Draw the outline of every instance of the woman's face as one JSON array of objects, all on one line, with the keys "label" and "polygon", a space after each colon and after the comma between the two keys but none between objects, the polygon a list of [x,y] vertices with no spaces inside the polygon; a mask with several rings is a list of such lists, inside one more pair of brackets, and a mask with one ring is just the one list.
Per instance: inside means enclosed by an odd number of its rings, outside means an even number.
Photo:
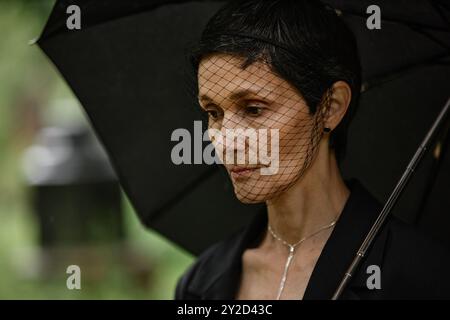
[{"label": "woman's face", "polygon": [[255,62],[244,70],[241,66],[244,60],[238,56],[223,54],[216,54],[205,57],[201,62],[198,71],[200,107],[209,115],[210,138],[219,157],[230,175],[236,196],[244,203],[257,203],[266,201],[278,195],[294,184],[303,174],[313,160],[318,143],[322,135],[322,111],[312,115],[305,101],[295,88],[286,81],[275,74],[268,65],[262,62]]}]

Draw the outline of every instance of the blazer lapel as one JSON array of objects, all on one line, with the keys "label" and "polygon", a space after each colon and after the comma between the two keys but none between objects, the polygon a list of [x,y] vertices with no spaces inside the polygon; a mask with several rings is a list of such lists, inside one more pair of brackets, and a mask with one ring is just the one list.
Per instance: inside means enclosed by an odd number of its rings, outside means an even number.
[{"label": "blazer lapel", "polygon": [[[334,229],[325,245],[313,271],[303,297],[303,300],[331,299],[351,263],[355,257],[356,253],[377,217],[382,207],[358,181],[353,180],[348,182],[351,192],[348,200]],[[374,264],[381,266],[387,235],[386,229],[377,236],[375,243],[366,256],[358,271],[353,277],[343,295],[341,299],[358,299],[355,289],[367,289],[366,282],[368,276],[365,271],[368,265]]]}]

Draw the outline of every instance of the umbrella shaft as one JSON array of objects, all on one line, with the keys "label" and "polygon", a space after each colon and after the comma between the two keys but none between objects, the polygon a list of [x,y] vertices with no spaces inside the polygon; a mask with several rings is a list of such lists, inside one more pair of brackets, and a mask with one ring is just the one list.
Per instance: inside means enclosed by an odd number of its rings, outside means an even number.
[{"label": "umbrella shaft", "polygon": [[334,294],[331,300],[337,300],[340,296],[356,270],[374,239],[383,225],[385,221],[410,178],[418,164],[419,164],[425,153],[430,143],[432,138],[444,121],[450,108],[450,99],[449,99],[430,129],[416,152],[410,162],[402,176],[384,206],[369,232],[351,264]]}]

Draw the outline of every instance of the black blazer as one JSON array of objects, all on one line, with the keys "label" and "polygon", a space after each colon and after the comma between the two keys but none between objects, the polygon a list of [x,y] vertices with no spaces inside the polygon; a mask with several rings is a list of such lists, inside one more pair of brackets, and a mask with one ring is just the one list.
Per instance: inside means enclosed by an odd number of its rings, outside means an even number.
[{"label": "black blazer", "polygon": [[[413,228],[394,217],[390,217],[376,238],[370,250],[344,292],[340,299],[450,299],[450,252],[439,243],[433,241]],[[309,280],[303,299],[330,299],[345,273],[367,233],[383,206],[356,180],[347,182],[351,192],[339,219],[322,251]],[[258,213],[250,223],[224,240],[217,243],[205,250],[180,278],[176,286],[175,299],[234,299],[239,287],[242,264],[241,259],[244,251],[258,243],[267,227],[267,213],[265,209],[264,212]],[[367,268],[372,265],[379,266],[381,273],[381,289],[368,289],[367,282],[369,276]]]}]

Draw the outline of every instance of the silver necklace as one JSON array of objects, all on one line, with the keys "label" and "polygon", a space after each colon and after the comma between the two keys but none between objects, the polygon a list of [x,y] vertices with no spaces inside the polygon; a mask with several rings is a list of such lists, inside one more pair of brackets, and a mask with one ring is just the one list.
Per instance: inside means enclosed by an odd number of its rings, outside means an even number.
[{"label": "silver necklace", "polygon": [[322,227],[312,234],[305,237],[300,240],[294,244],[290,244],[285,241],[278,236],[271,228],[270,224],[268,224],[268,230],[272,235],[276,239],[281,242],[289,248],[289,253],[281,280],[277,296],[277,300],[279,300],[284,289],[288,270],[295,253],[295,248],[303,242],[308,239],[314,236],[323,231],[332,227],[336,224],[337,219],[329,224]]}]

